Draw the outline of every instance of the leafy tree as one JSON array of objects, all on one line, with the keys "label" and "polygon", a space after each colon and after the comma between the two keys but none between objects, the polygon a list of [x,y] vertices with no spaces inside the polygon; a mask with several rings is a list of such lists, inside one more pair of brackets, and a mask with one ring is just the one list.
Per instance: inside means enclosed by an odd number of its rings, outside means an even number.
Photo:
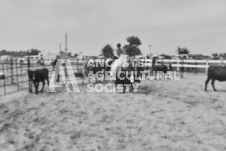
[{"label": "leafy tree", "polygon": [[75,59],[78,55],[76,52],[74,55]]},{"label": "leafy tree", "polygon": [[125,51],[125,52],[128,56],[132,56],[139,55],[141,54],[141,50],[139,48],[140,45],[142,44],[139,38],[135,36],[131,36],[127,38],[126,39],[129,44],[124,46],[123,48]]},{"label": "leafy tree", "polygon": [[125,45],[123,48],[125,51],[125,52],[128,56],[132,56],[139,55],[141,54],[141,50],[136,46]]},{"label": "leafy tree", "polygon": [[112,45],[107,44],[102,50],[102,55],[106,58],[110,58],[114,56],[114,51],[112,47],[110,46]]},{"label": "leafy tree", "polygon": [[135,36],[131,36],[127,38],[126,39],[130,46],[136,45],[134,46],[140,46],[142,44],[139,38]]},{"label": "leafy tree", "polygon": [[220,55],[218,55],[224,59],[226,59],[226,53],[220,53]]},{"label": "leafy tree", "polygon": [[226,53],[218,53],[220,54],[216,53],[212,53],[213,60],[214,59],[220,59],[221,58],[226,59]]},{"label": "leafy tree", "polygon": [[71,52],[69,52],[68,55],[70,57],[72,57]]},{"label": "leafy tree", "polygon": [[29,55],[38,55],[40,53],[38,52],[42,52],[40,50],[32,48],[29,52]]},{"label": "leafy tree", "polygon": [[38,52],[42,52],[40,50],[36,49],[32,48],[34,49],[32,49],[28,52],[29,51],[21,51],[23,50],[18,51],[14,51],[2,50],[0,51],[0,55],[9,55],[15,57],[21,57],[25,56],[29,54],[30,55],[37,55],[40,53]]},{"label": "leafy tree", "polygon": [[7,55],[7,51],[5,50],[1,50],[0,53],[0,55]]},{"label": "leafy tree", "polygon": [[186,47],[180,48],[179,45],[176,51],[178,54],[189,54],[190,52]]},{"label": "leafy tree", "polygon": [[214,59],[219,59],[221,57],[216,53],[212,53],[213,60]]},{"label": "leafy tree", "polygon": [[172,57],[170,55],[164,54],[159,55],[161,56],[165,59],[172,59]]}]

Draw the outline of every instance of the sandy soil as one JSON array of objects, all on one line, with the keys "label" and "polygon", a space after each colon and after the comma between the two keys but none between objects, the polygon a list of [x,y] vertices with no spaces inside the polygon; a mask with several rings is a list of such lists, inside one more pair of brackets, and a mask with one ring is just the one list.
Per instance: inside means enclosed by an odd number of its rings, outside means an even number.
[{"label": "sandy soil", "polygon": [[32,94],[28,94],[27,91],[23,91],[9,95],[0,98],[0,151],[102,151],[184,151],[226,151],[226,83],[216,82],[216,88],[220,91],[214,92],[211,86],[208,87],[209,91],[204,93],[204,86],[205,76],[186,75],[181,81],[142,81],[138,93],[87,93],[84,85],[81,89],[82,93],[68,93],[62,89],[58,89],[58,93],[43,93],[38,95]]}]

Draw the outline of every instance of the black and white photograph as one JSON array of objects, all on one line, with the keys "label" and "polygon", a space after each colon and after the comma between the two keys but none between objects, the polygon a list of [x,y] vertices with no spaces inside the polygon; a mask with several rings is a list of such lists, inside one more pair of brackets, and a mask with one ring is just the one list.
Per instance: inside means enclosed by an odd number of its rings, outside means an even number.
[{"label": "black and white photograph", "polygon": [[0,151],[226,151],[226,0],[83,0],[0,0]]}]

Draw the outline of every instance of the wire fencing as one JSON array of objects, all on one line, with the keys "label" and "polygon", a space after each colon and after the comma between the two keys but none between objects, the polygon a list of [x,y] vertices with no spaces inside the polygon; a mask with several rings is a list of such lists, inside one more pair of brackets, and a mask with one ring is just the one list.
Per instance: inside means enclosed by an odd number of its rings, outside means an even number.
[{"label": "wire fencing", "polygon": [[[49,77],[51,76],[54,70],[54,65],[53,67],[52,63],[55,59],[44,59],[44,65],[40,65],[39,60],[37,60],[30,58],[25,59],[23,58],[15,58],[11,57],[3,60],[0,60],[0,96],[28,89],[32,87],[33,87],[33,85],[29,80],[27,71],[30,70],[34,70],[38,69],[47,68],[49,71]],[[73,61],[71,61],[71,63],[74,73],[81,73],[82,71],[82,67],[84,63],[87,59],[73,59]]]},{"label": "wire fencing", "polygon": [[[43,67],[33,60],[27,61],[29,60],[24,60],[20,58],[7,58],[9,59],[0,60],[0,96],[23,90],[29,88],[29,81],[27,73],[27,70],[34,70],[39,68],[43,68]],[[47,63],[46,63],[45,67],[51,70],[52,70],[51,66],[49,62],[53,60],[46,60]]]}]

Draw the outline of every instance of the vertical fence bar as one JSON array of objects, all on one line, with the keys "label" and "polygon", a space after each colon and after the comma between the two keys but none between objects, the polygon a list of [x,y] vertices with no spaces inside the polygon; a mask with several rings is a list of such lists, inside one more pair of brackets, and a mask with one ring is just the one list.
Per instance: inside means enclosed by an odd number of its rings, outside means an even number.
[{"label": "vertical fence bar", "polygon": [[197,73],[197,68],[198,70],[197,65],[197,61],[195,61],[195,66],[196,64],[195,71],[195,76]]},{"label": "vertical fence bar", "polygon": [[181,59],[181,65],[180,70],[181,76],[179,77],[183,78],[184,76],[184,59]]},{"label": "vertical fence bar", "polygon": [[3,85],[4,83],[4,94],[6,94],[6,91],[5,82],[6,76],[4,70],[4,62],[2,62],[2,66],[3,76],[5,76],[5,78],[2,80],[4,80]]},{"label": "vertical fence bar", "polygon": [[206,60],[206,75],[208,72],[208,68],[209,64],[208,66],[208,60]]},{"label": "vertical fence bar", "polygon": [[12,56],[10,61],[11,75],[11,84],[14,84],[14,79],[13,66],[13,60]]},{"label": "vertical fence bar", "polygon": [[180,60],[178,58],[177,63],[178,67],[177,65],[177,70],[179,73],[180,69],[179,64]]},{"label": "vertical fence bar", "polygon": [[6,94],[6,92],[5,79],[7,78],[5,72],[4,66],[4,62],[2,62],[2,67],[3,75],[6,77],[2,80],[4,80],[3,85],[4,83],[4,94]]},{"label": "vertical fence bar", "polygon": [[17,69],[18,71],[17,62],[18,59],[16,57],[16,71],[17,83],[17,87],[19,92],[19,86],[18,77],[18,73]]},{"label": "vertical fence bar", "polygon": [[7,77],[9,74],[8,75],[9,71],[8,63],[9,65],[8,56],[5,63],[7,68],[6,69]]},{"label": "vertical fence bar", "polygon": [[22,70],[22,61],[21,60],[23,59],[20,59],[20,71],[21,75],[23,75]]},{"label": "vertical fence bar", "polygon": [[77,73],[79,73],[79,59],[77,59],[77,64],[76,62],[77,66]]},{"label": "vertical fence bar", "polygon": [[[30,68],[30,64],[29,51],[28,52],[27,66],[28,71],[29,73]],[[28,82],[29,88],[29,92],[32,92],[32,84],[29,78],[29,74],[28,76]]]}]

